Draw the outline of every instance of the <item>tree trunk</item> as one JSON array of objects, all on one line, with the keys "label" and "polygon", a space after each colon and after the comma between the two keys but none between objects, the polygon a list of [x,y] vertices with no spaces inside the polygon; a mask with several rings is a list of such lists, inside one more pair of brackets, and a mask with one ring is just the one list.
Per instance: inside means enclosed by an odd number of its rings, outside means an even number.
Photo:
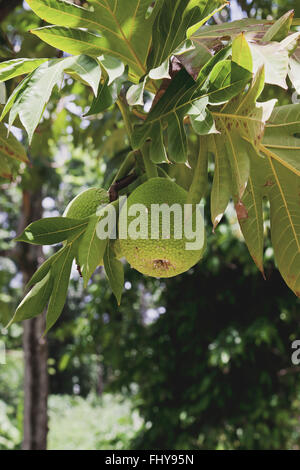
[{"label": "tree trunk", "polygon": [[[24,387],[24,435],[22,448],[25,450],[46,450],[47,442],[48,423],[47,412],[48,384],[47,362],[48,356],[47,343],[46,338],[42,337],[45,330],[45,313],[43,315],[33,319],[24,322],[24,327],[23,344],[25,368]],[[43,259],[42,247],[20,243],[17,248],[20,268],[22,272],[25,286]],[[23,191],[23,200],[22,213],[19,228],[19,234],[31,222],[42,217],[42,191],[33,192]]]}]

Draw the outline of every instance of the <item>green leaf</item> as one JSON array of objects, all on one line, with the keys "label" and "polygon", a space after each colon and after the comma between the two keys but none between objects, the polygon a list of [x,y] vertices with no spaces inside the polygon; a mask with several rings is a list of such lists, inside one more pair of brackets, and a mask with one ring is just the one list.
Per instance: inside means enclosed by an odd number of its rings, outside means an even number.
[{"label": "green leaf", "polygon": [[191,121],[191,124],[195,132],[199,135],[207,135],[213,133],[218,133],[215,124],[214,119],[211,113],[207,108],[208,102],[208,97],[204,98],[201,98],[197,101],[193,103],[188,113]]},{"label": "green leaf", "polygon": [[287,37],[290,31],[290,29],[292,25],[294,16],[294,10],[290,10],[275,22],[271,27],[265,34],[262,39],[262,41],[266,42],[271,41],[280,41]]},{"label": "green leaf", "polygon": [[265,136],[259,146],[259,150],[264,159],[254,153],[250,153],[251,161],[251,172],[247,187],[242,202],[245,209],[245,216],[240,219],[240,225],[250,252],[259,269],[263,271],[262,261],[263,257],[263,232],[262,201],[263,197],[268,197],[270,204],[271,228],[271,236],[276,260],[279,269],[286,283],[300,297],[300,210],[296,195],[299,194],[300,182],[299,150],[300,146],[299,132],[300,128],[300,105],[290,105],[275,108],[266,126]]},{"label": "green leaf", "polygon": [[221,112],[214,112],[213,115],[216,121],[216,126],[222,135],[215,137],[222,141],[223,148],[226,153],[231,166],[233,187],[233,195],[237,202],[241,199],[245,190],[249,176],[250,169],[249,156],[249,147],[245,140],[251,143],[254,148],[258,148],[263,136],[265,124],[271,114],[275,104],[276,100],[272,100],[265,103],[256,103],[256,100],[261,92],[264,81],[264,70],[261,68],[254,78],[251,86],[246,94],[240,96],[224,105]]},{"label": "green leaf", "polygon": [[59,47],[69,54],[78,55],[84,54],[95,58],[104,53],[115,55],[120,59],[123,57],[115,54],[110,50],[102,47],[102,42],[101,37],[93,33],[84,30],[74,29],[58,26],[46,26],[48,27],[39,28],[31,31],[33,34],[52,46],[57,48]]},{"label": "green leaf", "polygon": [[23,162],[28,163],[28,158],[25,149],[19,141],[11,134],[7,137],[8,130],[4,124],[0,122],[0,176],[9,178],[13,176],[14,173],[18,166],[16,163],[19,162]]},{"label": "green leaf", "polygon": [[108,83],[107,79],[104,83],[100,83],[98,90],[97,96],[94,98],[90,108],[86,114],[84,115],[87,116],[94,115],[102,112],[110,107],[113,103],[114,102],[110,87],[108,87]]},{"label": "green leaf", "polygon": [[223,2],[221,1],[208,1],[210,2],[206,2],[206,7],[203,13],[202,14],[202,18],[199,22],[188,28],[186,35],[188,39],[189,38],[197,31],[215,15],[227,6],[228,6],[228,1]]},{"label": "green leaf", "polygon": [[214,230],[220,222],[227,207],[232,193],[232,178],[228,158],[223,146],[222,140],[215,135],[211,137],[209,148],[214,155],[215,161],[215,165],[213,182],[211,194],[211,218]]},{"label": "green leaf", "polygon": [[97,61],[85,55],[81,55],[76,58],[70,58],[70,65],[67,64],[67,67],[64,68],[65,73],[91,87],[95,96],[96,96],[101,77],[101,69],[98,64]]},{"label": "green leaf", "polygon": [[[248,71],[240,67],[236,64],[222,59],[228,55],[228,49],[224,49],[214,56],[203,68],[200,72],[196,83],[184,68],[175,75],[166,91],[150,112],[143,126],[137,126],[134,130],[132,138],[132,144],[135,149],[140,148],[149,136],[152,140],[152,145],[160,149],[159,158],[155,159],[156,162],[163,161],[163,153],[161,149],[161,144],[162,140],[161,136],[164,128],[164,123],[167,122],[168,148],[170,159],[178,163],[182,163],[186,162],[187,156],[187,144],[186,135],[183,123],[184,115],[188,115],[194,102],[207,98],[213,103],[224,102],[242,91],[252,76]],[[154,155],[154,151],[150,150],[151,155]]]},{"label": "green leaf", "polygon": [[109,86],[118,78],[122,76],[125,70],[125,67],[123,63],[119,59],[105,55],[107,56],[101,56],[98,58],[101,63],[102,66],[105,70],[108,76],[108,81],[107,85]]},{"label": "green leaf", "polygon": [[132,85],[128,90],[126,94],[126,99],[129,105],[131,106],[138,105],[143,106],[144,104],[144,99],[143,99],[146,81],[146,77],[142,82],[136,85]]},{"label": "green leaf", "polygon": [[35,285],[25,297],[20,304],[17,309],[12,319],[7,327],[13,324],[13,323],[33,318],[41,314],[46,306],[50,296],[53,283],[53,280],[49,272],[42,280]]},{"label": "green leaf", "polygon": [[259,163],[259,157],[249,151],[251,166],[250,173],[246,190],[241,201],[236,203],[236,210],[240,226],[250,253],[259,270],[264,274],[263,260],[264,240],[263,207],[261,188],[262,184]]},{"label": "green leaf", "polygon": [[25,289],[29,288],[33,285],[41,281],[48,273],[52,264],[56,259],[60,257],[63,251],[63,248],[62,248],[47,259],[38,269],[33,275],[27,284]]},{"label": "green leaf", "polygon": [[[133,136],[133,142],[134,148],[139,148],[146,141],[147,137],[151,137],[157,147],[157,141],[158,135],[161,143],[161,137],[163,126],[163,120],[167,120],[168,124],[168,148],[171,160],[178,162],[185,162],[186,158],[187,142],[185,132],[183,125],[183,118],[186,113],[188,105],[192,103],[192,97],[196,89],[196,83],[183,68],[174,78],[171,82],[166,92],[150,112],[143,126],[136,127]],[[153,156],[154,152],[152,149],[151,153]]]},{"label": "green leaf", "polygon": [[93,11],[81,7],[67,0],[28,0],[28,4],[38,16],[49,23],[71,27],[78,27],[96,29],[99,25],[97,20]]},{"label": "green leaf", "polygon": [[[68,2],[56,0],[29,0],[29,4],[36,14],[48,22],[59,26],[42,28],[32,31],[36,35],[49,44],[72,54],[84,54],[97,57],[104,53],[117,58],[129,66],[129,75],[132,80],[137,83],[140,77],[146,74],[146,62],[152,39],[152,25],[160,5],[160,0],[151,14],[147,16],[148,8],[152,5],[152,0],[90,0],[89,4],[93,7],[93,10],[76,6]],[[86,28],[86,31],[70,28]],[[93,34],[89,31],[93,31],[100,35]]]},{"label": "green leaf", "polygon": [[68,243],[63,249],[61,255],[52,264],[50,270],[50,274],[53,279],[53,287],[49,302],[46,318],[46,329],[45,333],[47,333],[56,322],[62,312],[66,299],[72,265],[75,254],[73,243]]},{"label": "green leaf", "polygon": [[201,41],[209,39],[214,41],[218,41],[218,45],[221,41],[221,38],[229,37],[230,38],[234,38],[240,34],[249,32],[254,33],[259,37],[263,34],[265,34],[274,22],[273,21],[252,19],[253,18],[248,18],[240,20],[209,26],[205,26],[200,28],[192,34],[190,38],[195,42],[201,43]]},{"label": "green leaf", "polygon": [[206,195],[208,183],[208,142],[210,138],[208,135],[199,139],[199,146],[198,153],[196,161],[192,166],[193,176],[192,182],[189,189],[186,204],[199,204],[204,196]]},{"label": "green leaf", "polygon": [[6,103],[7,97],[6,88],[5,83],[2,83],[1,81],[0,86],[0,105],[4,105]]},{"label": "green leaf", "polygon": [[97,228],[98,224],[102,217],[104,211],[102,211],[99,216],[97,215],[90,217],[88,225],[80,243],[79,248],[79,262],[81,270],[83,277],[85,287],[86,286],[91,276],[103,258],[106,247],[107,246],[108,238],[103,240],[98,237],[97,232]]},{"label": "green leaf", "polygon": [[165,0],[157,16],[153,25],[153,43],[151,52],[148,59],[148,70],[159,66],[183,43],[187,36],[189,37],[192,31],[191,29],[196,23],[199,27],[210,18],[215,13],[215,9],[221,5],[225,6],[225,2],[222,0]]},{"label": "green leaf", "polygon": [[266,43],[249,42],[250,47],[253,59],[253,72],[256,73],[263,65],[265,68],[265,79],[266,83],[276,85],[281,87],[287,89],[286,77],[288,73],[289,59],[288,53],[286,49],[276,42]]},{"label": "green leaf", "polygon": [[75,235],[88,225],[88,219],[72,219],[65,217],[51,217],[49,218],[44,218],[32,223],[24,230],[22,234],[15,239],[16,240],[38,245],[49,245],[61,242],[68,239],[70,236]]},{"label": "green leaf", "polygon": [[282,276],[289,287],[300,297],[300,212],[298,199],[294,196],[300,193],[300,179],[286,168],[268,156],[269,173],[264,172],[266,181],[264,186],[265,194],[269,199],[270,203],[271,231],[272,244],[274,249],[275,259]]},{"label": "green leaf", "polygon": [[18,114],[28,134],[30,142],[32,140],[33,134],[43,114],[46,105],[56,84],[62,80],[64,71],[67,71],[91,86],[96,94],[101,75],[101,70],[97,61],[86,56],[80,56],[76,57],[70,57],[63,59],[53,59],[46,62],[41,65],[24,80],[16,89],[9,99],[2,113],[1,120],[10,110],[9,125],[12,126]]},{"label": "green leaf", "polygon": [[251,51],[247,40],[243,32],[233,40],[232,47],[232,61],[236,63],[241,67],[247,70],[252,74],[253,67],[253,63]]},{"label": "green leaf", "polygon": [[270,119],[267,124],[266,131],[262,142],[259,147],[260,151],[266,156],[268,156],[299,177],[300,175],[300,161],[299,157],[300,145],[300,104],[295,104],[293,105],[283,106],[275,108]]},{"label": "green leaf", "polygon": [[124,270],[122,262],[117,259],[113,250],[111,241],[108,242],[104,255],[104,265],[105,271],[107,276],[112,290],[116,298],[119,306],[121,302],[122,291],[124,284]]},{"label": "green leaf", "polygon": [[157,67],[150,70],[149,74],[149,78],[156,80],[165,79],[163,78],[169,79],[171,78],[169,72],[170,62],[168,57],[161,65]]},{"label": "green leaf", "polygon": [[300,94],[300,31],[289,36],[282,41],[281,41],[280,45],[287,51],[290,58],[289,63],[289,69],[288,74],[291,81],[298,94]]},{"label": "green leaf", "polygon": [[298,94],[300,94],[300,53],[299,56],[299,60],[295,54],[290,60],[289,67],[289,77],[294,87]]},{"label": "green leaf", "polygon": [[209,78],[209,86],[207,91],[207,95],[211,104],[220,104],[225,103],[244,90],[245,86],[252,79],[252,75],[249,71],[230,60],[224,60],[217,63],[213,69]]},{"label": "green leaf", "polygon": [[0,82],[9,80],[17,76],[30,73],[33,71],[43,63],[49,59],[43,58],[40,59],[15,59],[7,61],[0,63]]},{"label": "green leaf", "polygon": [[291,81],[298,94],[300,94],[300,33],[298,32],[289,36],[284,40],[280,43],[283,48],[287,50],[290,58],[289,63],[289,70],[288,74]]},{"label": "green leaf", "polygon": [[249,158],[253,153],[255,157],[260,150],[260,146],[263,136],[266,123],[270,116],[274,107],[276,99],[265,103],[257,103],[256,101],[262,92],[264,84],[264,69],[262,68],[256,74],[248,91],[225,104],[220,111],[212,112],[217,128],[221,134],[213,136],[210,142],[210,151],[215,155],[215,172],[212,191],[211,202],[211,214],[214,227],[215,229],[222,217],[231,196],[233,196],[236,205],[242,215],[242,198],[248,183],[250,174],[250,162]]}]

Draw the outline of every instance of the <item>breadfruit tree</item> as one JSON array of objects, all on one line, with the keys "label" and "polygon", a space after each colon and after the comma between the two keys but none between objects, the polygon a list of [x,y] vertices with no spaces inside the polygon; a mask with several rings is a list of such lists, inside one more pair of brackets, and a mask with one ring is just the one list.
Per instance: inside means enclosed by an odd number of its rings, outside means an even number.
[{"label": "breadfruit tree", "polygon": [[[105,110],[117,106],[124,120],[130,149],[117,171],[109,188],[90,188],[71,202],[62,216],[34,221],[18,237],[16,241],[42,245],[62,243],[62,247],[37,270],[28,284],[31,289],[17,309],[12,322],[24,320],[40,314],[48,304],[47,331],[56,322],[64,306],[72,264],[75,258],[85,286],[98,265],[103,265],[114,294],[120,303],[124,280],[122,256],[143,274],[164,277],[180,274],[200,260],[205,248],[205,234],[198,249],[185,252],[172,221],[169,235],[149,240],[145,237],[122,239],[118,218],[123,211],[121,200],[124,195],[129,196],[127,203],[144,204],[147,214],[151,204],[175,204],[192,206],[192,218],[200,202],[208,199],[208,168],[214,168],[209,207],[213,229],[217,233],[217,227],[230,201],[234,202],[239,224],[250,254],[264,276],[264,208],[269,205],[270,230],[276,263],[283,278],[296,295],[300,297],[300,105],[291,103],[280,107],[275,99],[264,101],[265,89],[287,90],[289,83],[300,93],[300,32],[296,31],[300,23],[291,10],[276,21],[247,19],[214,25],[211,19],[229,4],[221,0],[92,0],[73,3],[66,0],[27,0],[29,7],[47,24],[30,32],[59,51],[58,58],[27,58],[7,60],[0,64],[0,81],[5,82],[23,75],[2,108],[1,122],[0,173],[2,177],[14,178],[21,162],[29,163],[25,150],[9,131],[14,123],[25,128],[30,144],[35,138],[35,132],[43,116],[55,86],[63,87],[68,76],[86,85],[94,96],[86,105],[86,117],[99,120]],[[99,237],[99,226],[111,210],[118,215],[113,224],[107,223],[110,237]],[[179,174],[187,174],[188,183],[181,187]],[[163,222],[159,217],[157,229],[162,229]]]}]

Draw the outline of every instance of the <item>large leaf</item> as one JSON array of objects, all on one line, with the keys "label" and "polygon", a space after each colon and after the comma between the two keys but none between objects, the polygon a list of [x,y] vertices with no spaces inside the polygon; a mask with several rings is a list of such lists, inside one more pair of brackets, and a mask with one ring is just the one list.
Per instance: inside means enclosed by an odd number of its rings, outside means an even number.
[{"label": "large leaf", "polygon": [[41,281],[47,275],[50,270],[52,263],[56,260],[61,256],[63,252],[63,248],[61,248],[61,249],[47,259],[38,269],[33,275],[27,284],[26,288],[29,288],[35,284]]},{"label": "large leaf", "polygon": [[206,26],[193,33],[191,37],[196,44],[211,49],[223,47],[223,39],[232,40],[243,33],[249,42],[253,58],[254,72],[257,72],[259,68],[263,65],[265,66],[265,82],[287,88],[286,79],[288,71],[289,60],[287,52],[277,41],[277,37],[281,38],[284,30],[289,27],[291,18],[291,12],[288,12],[287,17],[280,20],[275,24],[271,21],[264,21],[249,19],[245,19],[220,25],[210,26]]},{"label": "large leaf", "polygon": [[3,123],[0,123],[0,176],[10,178],[12,178],[18,166],[18,162],[28,162],[28,158],[25,150],[21,143],[11,134],[7,136],[8,131],[6,127]]},{"label": "large leaf", "polygon": [[211,136],[209,143],[209,147],[214,156],[215,162],[214,175],[211,196],[211,218],[214,230],[221,220],[226,209],[232,193],[232,178],[230,168],[230,164],[226,152],[224,152],[224,148],[221,139],[216,138],[216,136]]},{"label": "large leaf", "polygon": [[78,220],[65,217],[51,217],[49,218],[44,218],[30,224],[16,240],[38,245],[49,245],[61,242],[78,233],[88,225],[88,221],[85,219]]},{"label": "large leaf", "polygon": [[[105,53],[120,59],[129,66],[129,74],[132,80],[137,82],[139,78],[146,73],[146,61],[150,49],[152,37],[152,25],[160,5],[161,1],[156,2],[156,6],[151,14],[147,16],[148,8],[152,5],[152,0],[89,0],[88,4],[94,9],[83,8],[61,0],[29,0],[28,3],[38,16],[50,23],[57,25],[59,27],[41,28],[32,32],[48,43],[72,54],[85,54],[97,57]],[[87,31],[72,28],[78,28],[87,28]],[[100,35],[91,34],[94,32]]]},{"label": "large leaf", "polygon": [[205,26],[200,28],[192,34],[190,38],[195,42],[200,42],[207,39],[218,41],[219,45],[222,39],[232,39],[241,34],[249,32],[254,33],[257,37],[261,37],[269,30],[273,23],[272,21],[265,20],[247,19],[244,19],[226,23],[219,24],[211,26]]},{"label": "large leaf", "polygon": [[68,240],[61,249],[45,261],[34,274],[25,288],[33,287],[18,307],[10,324],[19,321],[37,316],[43,311],[49,301],[46,323],[46,332],[50,329],[59,317],[62,311],[65,302],[71,269],[73,261],[77,256],[78,244],[86,228],[86,224],[68,235]]},{"label": "large leaf", "polygon": [[26,59],[20,58],[22,59],[15,59],[7,61],[0,63],[0,82],[5,81],[13,78],[17,76],[30,73],[33,71],[43,63],[49,60],[45,58],[37,59]]},{"label": "large leaf", "polygon": [[218,7],[224,7],[228,3],[223,0],[165,0],[157,16],[153,25],[153,43],[151,53],[148,60],[148,69],[155,68],[162,64],[182,43],[186,38],[188,30],[190,36],[194,25],[197,29],[213,15]]},{"label": "large leaf", "polygon": [[265,68],[266,78],[265,76],[266,83],[277,85],[287,90],[286,78],[288,73],[289,61],[288,52],[276,42],[267,43],[253,42],[249,42],[253,58],[254,66],[254,73],[262,66],[266,67]]},{"label": "large leaf", "polygon": [[16,322],[22,321],[28,319],[33,318],[41,314],[46,306],[50,296],[53,283],[53,280],[49,273],[32,288],[22,301],[18,307],[13,317],[8,326]]},{"label": "large leaf", "polygon": [[70,57],[63,59],[51,59],[41,65],[33,72],[21,82],[9,99],[4,109],[1,118],[3,119],[9,111],[9,125],[12,126],[18,114],[28,134],[30,142],[37,126],[43,114],[46,105],[56,84],[62,80],[63,73],[66,72],[78,78],[91,86],[96,96],[101,74],[101,70],[97,61],[87,56],[83,56]]},{"label": "large leaf", "polygon": [[292,26],[294,14],[294,10],[290,10],[275,22],[265,34],[262,39],[262,40],[266,42],[271,41],[280,41],[287,37],[290,31],[291,26]]},{"label": "large leaf", "polygon": [[247,185],[250,174],[250,164],[249,155],[253,152],[256,154],[262,139],[266,122],[270,116],[275,104],[275,100],[265,103],[257,103],[256,101],[262,91],[264,84],[264,71],[262,67],[254,78],[251,86],[246,94],[242,94],[238,97],[226,103],[220,111],[212,113],[216,123],[216,126],[220,133],[211,139],[211,151],[215,156],[216,171],[214,177],[212,196],[212,209],[211,214],[214,227],[219,223],[229,201],[230,196],[233,196],[236,204],[239,205]]},{"label": "large leaf", "polygon": [[300,32],[298,32],[290,35],[281,42],[281,47],[284,47],[287,51],[290,57],[289,64],[289,77],[292,83],[298,94],[300,94]]},{"label": "large leaf", "polygon": [[265,195],[270,201],[271,228],[271,235],[276,261],[283,278],[296,295],[300,296],[300,209],[297,196],[300,188],[300,166],[299,159],[300,141],[299,137],[300,127],[300,105],[291,105],[275,108],[267,125],[263,140],[259,145],[259,149],[264,158],[251,153],[251,175],[242,202],[245,209],[245,217],[240,219],[240,224],[250,252],[258,267],[262,270],[263,246],[263,232],[262,199]]},{"label": "large leaf", "polygon": [[300,105],[298,104],[276,107],[267,125],[263,141],[259,146],[260,152],[276,161],[282,166],[286,168],[297,176],[300,177],[300,161],[299,157],[300,145]]},{"label": "large leaf", "polygon": [[107,277],[112,290],[116,298],[119,306],[121,302],[122,291],[124,284],[124,270],[122,262],[117,259],[113,250],[111,239],[107,245],[106,250],[104,254],[104,266]]},{"label": "large leaf", "polygon": [[[206,99],[212,103],[223,103],[240,93],[245,87],[252,75],[249,71],[228,60],[221,60],[228,56],[228,49],[223,49],[217,54],[202,68],[196,81],[183,69],[175,76],[164,94],[150,112],[143,126],[136,127],[132,140],[135,148],[139,148],[147,138],[151,138],[150,154],[152,161],[159,162],[165,160],[165,152],[163,147],[162,136],[165,122],[167,123],[168,143],[169,158],[176,162],[186,162],[187,156],[187,141],[183,122],[183,118],[191,112],[193,119],[197,120],[194,103],[198,102],[200,115],[205,110],[199,103],[199,98]],[[208,125],[208,134],[210,129]]]},{"label": "large leaf", "polygon": [[53,286],[49,302],[46,318],[46,333],[55,324],[63,309],[66,299],[72,265],[75,254],[74,244],[70,241],[63,249],[61,254],[52,264],[50,270],[50,274],[53,279]]}]

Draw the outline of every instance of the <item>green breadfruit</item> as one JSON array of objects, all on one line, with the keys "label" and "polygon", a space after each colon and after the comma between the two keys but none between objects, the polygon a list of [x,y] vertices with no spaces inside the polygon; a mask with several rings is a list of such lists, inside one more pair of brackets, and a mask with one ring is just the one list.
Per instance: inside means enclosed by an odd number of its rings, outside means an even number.
[{"label": "green breadfruit", "polygon": [[[167,204],[169,208],[174,204],[179,204],[184,215],[184,211],[183,207],[187,198],[187,192],[175,183],[165,178],[152,178],[145,183],[139,186],[129,197],[127,201],[127,212],[125,207],[122,208],[119,221],[119,233],[120,233],[122,221],[127,218],[127,227],[134,220],[135,216],[129,216],[128,212],[134,204],[143,204],[145,211],[144,216],[148,218],[147,239],[140,238],[136,239],[130,237],[130,232],[126,239],[120,238],[120,243],[122,254],[131,265],[135,269],[144,274],[155,277],[172,277],[177,275],[186,271],[196,264],[202,258],[205,247],[205,235],[202,216],[201,215],[202,224],[200,230],[203,230],[203,234],[200,248],[195,250],[187,250],[186,243],[191,241],[185,237],[183,226],[180,227],[184,237],[178,238],[177,227],[174,222],[174,217],[170,219],[170,231],[169,238],[162,238],[162,214],[159,218],[159,239],[151,239],[151,228],[150,223],[151,205],[156,204]],[[182,225],[184,222],[184,217],[182,217]],[[194,216],[192,228],[194,228]]]}]

